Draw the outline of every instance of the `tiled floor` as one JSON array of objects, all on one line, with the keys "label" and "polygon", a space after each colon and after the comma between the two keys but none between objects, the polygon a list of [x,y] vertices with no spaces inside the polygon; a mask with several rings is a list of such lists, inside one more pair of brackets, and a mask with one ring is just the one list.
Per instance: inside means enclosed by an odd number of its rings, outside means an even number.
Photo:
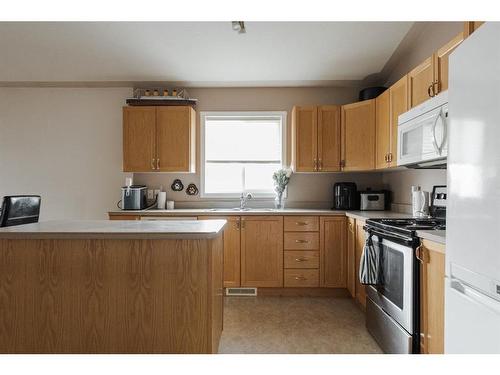
[{"label": "tiled floor", "polygon": [[219,353],[352,353],[381,353],[380,348],[366,330],[364,322],[364,314],[351,299],[318,297],[225,297],[224,328],[219,348]]}]

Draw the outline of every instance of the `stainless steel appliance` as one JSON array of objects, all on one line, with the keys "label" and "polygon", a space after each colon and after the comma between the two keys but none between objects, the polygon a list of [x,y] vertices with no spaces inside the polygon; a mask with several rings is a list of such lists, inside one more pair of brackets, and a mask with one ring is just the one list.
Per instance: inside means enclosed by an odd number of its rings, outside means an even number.
[{"label": "stainless steel appliance", "polygon": [[122,187],[122,198],[121,200],[122,204],[121,208],[125,210],[141,210],[147,208],[147,187],[144,185],[132,185],[130,186]]},{"label": "stainless steel appliance", "polygon": [[446,168],[446,161],[448,150],[447,132],[448,128],[448,92],[445,91],[404,113],[399,116],[398,123],[398,166],[405,166],[411,168]]},{"label": "stainless steel appliance", "polygon": [[355,210],[359,209],[359,195],[357,191],[357,185],[352,182],[340,182],[334,184],[334,205],[333,209],[344,210]]},{"label": "stainless steel appliance", "polygon": [[360,192],[360,210],[385,210],[387,205],[388,193],[387,191],[373,191],[370,190],[366,191]]},{"label": "stainless steel appliance", "polygon": [[450,112],[450,147],[448,177],[449,184],[448,215],[449,230],[446,237],[445,316],[445,353],[462,354],[500,354],[500,253],[499,249],[500,175],[500,122],[500,42],[500,22],[486,22],[451,53],[449,62]]},{"label": "stainless steel appliance", "polygon": [[[367,235],[371,235],[374,245],[379,249],[380,257],[380,264],[379,268],[381,283],[376,286],[367,286],[366,314],[366,327],[386,353],[419,353],[419,337],[420,333],[419,314],[420,303],[419,298],[419,262],[416,256],[416,250],[420,244],[420,240],[416,235],[416,230],[434,230],[446,228],[445,215],[445,204],[439,201],[440,207],[433,210],[440,212],[441,217],[429,218],[387,219],[368,219],[364,228]],[[433,201],[444,200],[443,193],[433,193]],[[433,191],[439,191],[442,187]]]}]

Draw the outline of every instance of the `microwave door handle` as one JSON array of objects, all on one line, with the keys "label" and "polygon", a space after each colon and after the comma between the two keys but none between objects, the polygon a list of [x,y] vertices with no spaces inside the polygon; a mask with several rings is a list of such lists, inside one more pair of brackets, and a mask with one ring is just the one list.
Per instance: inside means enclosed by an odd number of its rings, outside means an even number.
[{"label": "microwave door handle", "polygon": [[447,113],[444,113],[442,109],[441,110],[440,115],[442,119],[443,127],[443,136],[439,147],[440,151],[440,155],[441,154],[445,144],[447,137]]},{"label": "microwave door handle", "polygon": [[436,130],[437,122],[441,115],[441,111],[436,117],[433,124],[432,129],[432,135],[433,139],[432,142],[436,152],[440,155],[441,153],[441,151],[437,144],[436,134]]}]

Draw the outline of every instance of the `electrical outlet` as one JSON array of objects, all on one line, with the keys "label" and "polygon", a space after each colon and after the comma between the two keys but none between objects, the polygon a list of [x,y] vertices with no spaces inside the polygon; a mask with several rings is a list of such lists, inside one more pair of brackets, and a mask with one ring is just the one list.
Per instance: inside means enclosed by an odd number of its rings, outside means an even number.
[{"label": "electrical outlet", "polygon": [[147,199],[149,200],[153,200],[154,198],[154,193],[152,189],[148,189],[147,192]]},{"label": "electrical outlet", "polygon": [[160,189],[155,189],[154,191],[154,195],[153,199],[159,195]]}]

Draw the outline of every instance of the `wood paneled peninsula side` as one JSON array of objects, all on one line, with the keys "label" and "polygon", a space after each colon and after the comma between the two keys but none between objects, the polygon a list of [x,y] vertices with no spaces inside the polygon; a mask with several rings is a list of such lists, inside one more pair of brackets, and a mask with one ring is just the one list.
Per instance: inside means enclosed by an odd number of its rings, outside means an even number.
[{"label": "wood paneled peninsula side", "polygon": [[0,229],[0,353],[217,353],[222,327],[223,304],[222,293],[223,272],[222,235],[226,220],[178,221],[158,222],[136,221],[64,221],[44,222]]}]

